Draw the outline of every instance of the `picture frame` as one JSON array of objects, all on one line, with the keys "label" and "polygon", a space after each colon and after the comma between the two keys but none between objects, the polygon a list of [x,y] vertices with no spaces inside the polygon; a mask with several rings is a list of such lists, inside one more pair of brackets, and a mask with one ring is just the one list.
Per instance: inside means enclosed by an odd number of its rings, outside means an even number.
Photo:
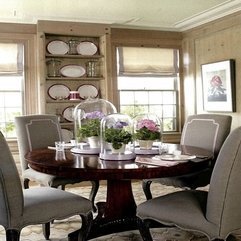
[{"label": "picture frame", "polygon": [[216,62],[201,65],[202,82],[203,92],[203,106],[205,111],[229,112],[236,112],[235,89],[235,61],[232,59],[227,60]]}]

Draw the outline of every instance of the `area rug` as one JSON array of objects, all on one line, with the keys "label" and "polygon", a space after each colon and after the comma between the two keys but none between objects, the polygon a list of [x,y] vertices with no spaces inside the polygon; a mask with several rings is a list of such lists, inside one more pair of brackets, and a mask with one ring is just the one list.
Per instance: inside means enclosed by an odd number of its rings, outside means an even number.
[{"label": "area rug", "polygon": [[[157,229],[153,229],[151,230],[154,241],[209,241],[204,235],[197,233],[188,232],[175,228],[161,228]],[[68,219],[62,220],[61,221],[55,220],[51,226],[51,230],[50,241],[68,241],[67,237],[69,233],[79,228],[81,224],[80,223],[81,220],[79,216],[75,216]],[[143,241],[137,230],[131,231],[113,234],[93,239],[90,241]],[[29,226],[23,229],[21,233],[21,241],[45,241],[42,232],[42,225],[35,225],[33,226]],[[66,190],[75,193],[80,194],[83,196],[88,197],[90,192],[91,186],[84,184],[80,184],[77,186],[67,186]],[[142,190],[141,183],[137,181],[132,183],[133,189],[133,193],[137,204],[138,204],[146,200]],[[152,192],[154,197],[160,195],[178,190],[174,188],[168,187],[153,183],[152,186]],[[106,195],[106,185],[102,184],[97,194],[96,201],[105,201]],[[3,228],[0,228],[0,241],[6,241],[5,236],[5,232]],[[237,240],[241,241],[241,237],[237,236]]]}]

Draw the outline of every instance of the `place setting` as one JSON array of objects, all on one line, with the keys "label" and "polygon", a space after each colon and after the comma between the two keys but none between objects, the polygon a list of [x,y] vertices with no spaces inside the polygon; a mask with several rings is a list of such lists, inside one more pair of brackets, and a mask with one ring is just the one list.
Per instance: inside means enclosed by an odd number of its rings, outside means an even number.
[{"label": "place setting", "polygon": [[171,145],[169,149],[167,144],[161,144],[159,148],[159,154],[151,157],[146,157],[138,156],[135,161],[137,163],[152,165],[157,166],[172,166],[177,165],[181,163],[185,163],[186,162],[191,161],[197,158],[196,155],[182,154],[182,151],[175,149],[177,150],[170,150],[172,149]]}]

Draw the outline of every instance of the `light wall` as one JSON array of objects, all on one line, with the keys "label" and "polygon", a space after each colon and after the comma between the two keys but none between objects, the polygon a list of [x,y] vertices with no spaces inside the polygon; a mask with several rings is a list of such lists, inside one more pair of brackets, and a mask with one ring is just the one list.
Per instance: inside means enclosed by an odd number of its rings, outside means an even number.
[{"label": "light wall", "polygon": [[183,33],[183,45],[184,67],[184,96],[185,116],[197,113],[206,113],[203,109],[201,73],[201,65],[207,63],[216,62],[229,59],[235,59],[236,70],[235,74],[236,78],[236,86],[235,90],[236,94],[236,113],[223,112],[222,114],[227,114],[232,115],[233,119],[232,125],[232,129],[240,125],[241,125],[241,47],[241,12],[239,12],[217,21],[215,21],[197,28]]},{"label": "light wall", "polygon": [[[115,83],[116,74],[115,67],[115,55],[114,51],[116,46],[125,45],[134,46],[138,44],[142,46],[171,47],[177,47],[181,50],[183,58],[183,71],[181,67],[181,78],[182,82],[180,88],[181,93],[180,98],[183,101],[180,107],[181,115],[181,126],[189,114],[204,113],[202,103],[201,68],[201,64],[203,64],[228,59],[235,59],[236,65],[236,104],[237,108],[235,113],[224,113],[233,115],[233,123],[232,128],[240,125],[241,121],[241,64],[241,47],[240,43],[241,29],[241,11],[232,15],[191,30],[182,33],[174,32],[117,29],[111,28],[110,38],[111,46],[110,53],[111,59],[107,60],[110,67],[108,71],[111,81],[108,85],[109,96],[112,101],[116,102]],[[0,23],[0,33],[18,33],[27,36],[31,39],[36,38],[37,32],[37,26],[24,24],[10,24]],[[31,83],[37,83],[37,78],[31,78]],[[36,52],[37,46],[32,47],[33,54]]]}]

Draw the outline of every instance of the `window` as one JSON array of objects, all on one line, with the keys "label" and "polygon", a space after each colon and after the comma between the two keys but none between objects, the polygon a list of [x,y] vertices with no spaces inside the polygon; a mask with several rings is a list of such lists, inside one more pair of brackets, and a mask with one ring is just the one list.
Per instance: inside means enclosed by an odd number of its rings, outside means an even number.
[{"label": "window", "polygon": [[163,130],[166,132],[172,132],[177,131],[178,107],[178,88],[179,84],[178,59],[178,50],[174,49],[133,47],[117,47],[118,75],[118,87],[120,108],[120,112],[127,114],[132,117],[138,114],[148,113],[154,113],[158,115],[163,124]]},{"label": "window", "polygon": [[1,131],[7,139],[16,138],[15,128],[14,121],[14,117],[23,114],[23,85],[24,81],[23,60],[24,45],[15,43],[0,43],[0,129]]}]

